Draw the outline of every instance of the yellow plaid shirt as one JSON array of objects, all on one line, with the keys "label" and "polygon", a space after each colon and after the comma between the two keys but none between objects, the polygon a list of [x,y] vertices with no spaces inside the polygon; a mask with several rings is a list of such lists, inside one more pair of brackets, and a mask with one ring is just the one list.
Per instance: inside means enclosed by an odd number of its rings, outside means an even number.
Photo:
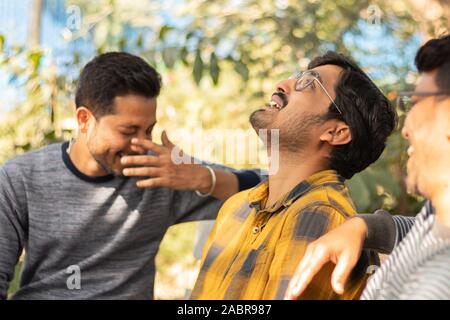
[{"label": "yellow plaid shirt", "polygon": [[[327,170],[316,173],[300,183],[271,207],[262,209],[268,195],[268,182],[264,181],[254,188],[240,192],[226,201],[220,210],[217,220],[205,246],[202,259],[200,273],[190,299],[283,299],[288,284],[305,252],[307,245],[328,231],[343,223],[346,219],[355,214],[355,209],[343,179],[332,170]],[[300,298],[305,299],[357,299],[360,295],[368,277],[366,270],[370,264],[378,264],[377,256],[366,250],[353,271],[343,296],[336,295],[331,287],[330,282],[333,265],[329,264],[325,265]]]}]

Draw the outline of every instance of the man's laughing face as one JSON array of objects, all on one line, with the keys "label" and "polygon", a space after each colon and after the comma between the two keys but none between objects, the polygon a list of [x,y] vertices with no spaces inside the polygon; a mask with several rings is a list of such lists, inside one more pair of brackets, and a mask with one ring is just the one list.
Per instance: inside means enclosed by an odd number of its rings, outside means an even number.
[{"label": "man's laughing face", "polygon": [[300,79],[299,74],[282,81],[277,86],[267,106],[252,113],[250,117],[250,122],[255,130],[266,129],[279,129],[280,139],[280,148],[284,148],[294,152],[301,151],[316,134],[314,128],[324,122],[324,117],[329,111],[331,100],[336,98],[335,87],[339,79],[343,69],[334,65],[323,65],[310,70],[315,77],[310,76],[306,76]]},{"label": "man's laughing face", "polygon": [[[412,97],[415,102],[414,106],[407,115],[402,131],[403,136],[409,141],[406,185],[409,193],[413,193],[420,194],[431,199],[433,192],[447,182],[448,161],[447,157],[449,146],[449,120],[450,113],[448,107],[450,103],[448,98],[436,96],[422,97]],[[435,76],[436,72],[428,72],[422,74],[417,84],[415,92],[438,92],[439,90],[435,83]]]},{"label": "man's laughing face", "polygon": [[131,150],[131,138],[151,139],[151,132],[156,122],[156,98],[150,98],[138,95],[129,94],[124,96],[119,96],[114,99],[115,109],[115,113],[102,116],[98,121],[94,117],[87,132],[87,147],[91,155],[106,173],[121,176],[124,168],[120,161],[122,156],[138,154]]}]

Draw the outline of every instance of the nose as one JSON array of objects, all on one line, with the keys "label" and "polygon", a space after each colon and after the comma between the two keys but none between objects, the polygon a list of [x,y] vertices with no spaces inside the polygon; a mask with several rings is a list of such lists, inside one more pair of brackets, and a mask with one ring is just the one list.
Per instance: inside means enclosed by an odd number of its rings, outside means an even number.
[{"label": "nose", "polygon": [[145,131],[144,130],[140,130],[137,132],[135,137],[141,140],[148,139],[149,139],[149,138]]},{"label": "nose", "polygon": [[276,89],[278,92],[282,92],[288,95],[289,95],[291,91],[293,88],[293,81],[295,81],[290,79],[286,79],[281,81],[277,84]]}]

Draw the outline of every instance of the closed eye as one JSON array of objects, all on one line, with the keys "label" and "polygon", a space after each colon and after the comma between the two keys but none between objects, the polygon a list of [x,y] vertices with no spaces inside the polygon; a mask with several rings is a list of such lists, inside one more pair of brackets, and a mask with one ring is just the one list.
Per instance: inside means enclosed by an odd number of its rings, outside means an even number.
[{"label": "closed eye", "polygon": [[120,132],[121,134],[128,137],[129,136],[131,136],[135,134],[135,132]]},{"label": "closed eye", "polygon": [[305,89],[311,88],[309,89],[313,90],[315,89],[315,81],[312,79],[311,79],[307,81],[304,86],[304,90]]}]

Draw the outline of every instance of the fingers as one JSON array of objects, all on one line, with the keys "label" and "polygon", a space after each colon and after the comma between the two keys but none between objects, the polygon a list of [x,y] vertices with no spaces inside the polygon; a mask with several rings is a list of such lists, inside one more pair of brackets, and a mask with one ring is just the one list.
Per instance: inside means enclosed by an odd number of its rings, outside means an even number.
[{"label": "fingers", "polygon": [[146,150],[150,150],[155,152],[157,154],[162,154],[166,152],[166,148],[151,141],[152,140],[134,138],[131,141],[132,144],[136,146],[140,147]]},{"label": "fingers", "polygon": [[[290,282],[286,293],[284,299],[290,300],[295,298],[298,297],[294,295],[294,287],[298,287],[299,285],[300,277],[304,271],[305,270],[305,266],[308,265],[312,255],[312,247],[308,246],[302,259],[297,268],[293,277]],[[297,290],[303,291],[304,288],[298,288]]]},{"label": "fingers", "polygon": [[157,166],[161,163],[158,157],[146,155],[139,155],[137,156],[125,156],[121,158],[121,164],[124,165],[131,166],[135,165],[152,166]]},{"label": "fingers", "polygon": [[154,178],[137,181],[136,185],[140,188],[157,187],[170,187],[166,179],[159,177],[158,178]]},{"label": "fingers", "polygon": [[299,297],[307,287],[314,277],[321,269],[330,259],[328,254],[324,247],[319,245],[317,246],[311,245],[310,244],[311,248],[308,247],[307,251],[298,268],[296,272],[295,282],[292,284],[291,289],[287,293],[287,299],[295,299]]},{"label": "fingers", "polygon": [[332,286],[335,292],[341,295],[344,293],[344,288],[348,278],[355,265],[357,261],[356,259],[352,259],[350,255],[345,251],[338,259],[337,264],[333,272],[331,282],[332,282]]},{"label": "fingers", "polygon": [[139,177],[154,176],[152,177],[158,176],[162,173],[160,168],[150,167],[142,167],[140,168],[127,168],[123,170],[124,177],[125,176],[135,176]]},{"label": "fingers", "polygon": [[161,138],[163,145],[170,148],[171,149],[175,146],[169,139],[165,130],[162,133]]},{"label": "fingers", "polygon": [[132,151],[133,151],[139,154],[146,154],[146,150],[140,146],[136,145],[133,145],[133,143],[130,147]]}]

